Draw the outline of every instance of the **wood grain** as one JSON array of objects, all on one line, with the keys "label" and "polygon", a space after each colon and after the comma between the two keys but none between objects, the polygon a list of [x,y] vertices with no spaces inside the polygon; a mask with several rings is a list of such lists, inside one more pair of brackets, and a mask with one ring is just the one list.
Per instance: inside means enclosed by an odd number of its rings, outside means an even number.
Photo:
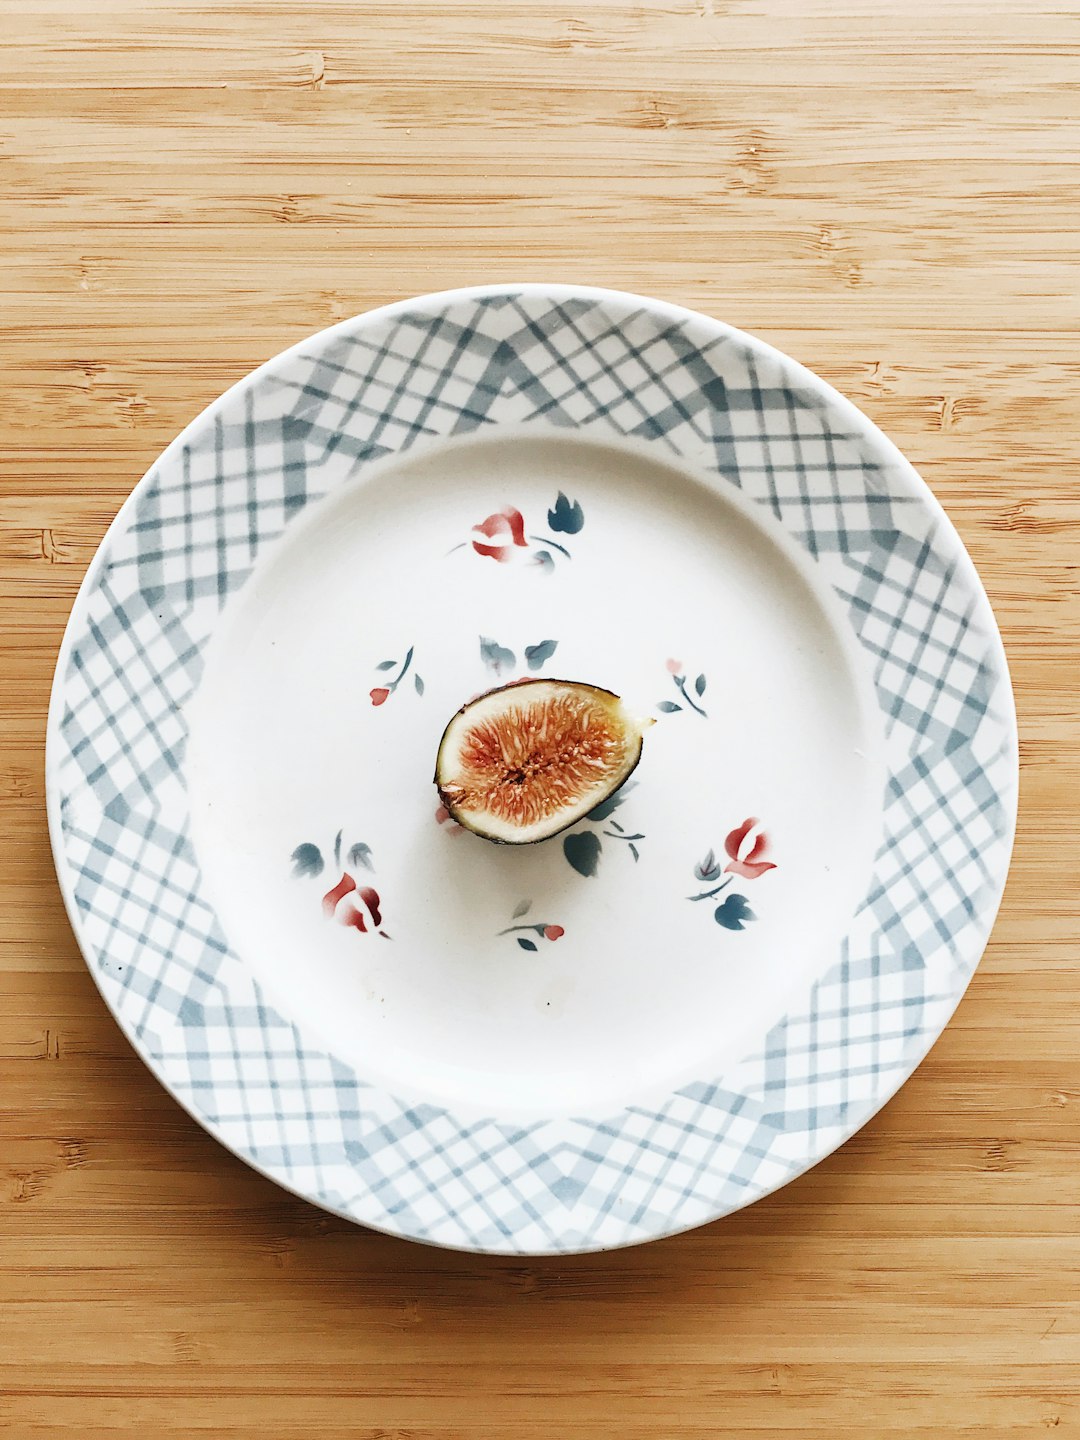
[{"label": "wood grain", "polygon": [[[0,1090],[0,1431],[13,1437],[215,1436],[217,1440],[440,1440],[527,1436],[675,1440],[1080,1436],[1080,492],[1078,203],[1080,4],[1069,0],[676,0],[661,3],[296,0],[167,3],[109,0],[6,0],[0,11]],[[85,972],[56,894],[42,806],[42,738],[53,659],[78,582],[108,522],[136,480],[187,419],[257,362],[321,326],[389,299],[463,283],[549,278],[622,286],[698,307],[776,342],[852,396],[913,458],[953,517],[983,574],[1006,636],[1022,721],[1022,813],[1013,875],[990,949],[954,1021],[914,1079],[869,1127],[819,1168],[753,1209],[688,1236],[615,1255],[520,1263],[435,1252],[360,1231],[288,1197],[220,1149],[165,1095],[127,1048]]]}]

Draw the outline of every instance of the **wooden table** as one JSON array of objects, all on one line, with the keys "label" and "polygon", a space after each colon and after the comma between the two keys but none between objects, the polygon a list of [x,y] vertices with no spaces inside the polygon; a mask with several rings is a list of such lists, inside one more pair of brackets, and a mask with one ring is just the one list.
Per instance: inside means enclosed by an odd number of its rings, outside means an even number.
[{"label": "wooden table", "polygon": [[[0,434],[0,1432],[12,1436],[425,1440],[582,1436],[639,1440],[1080,1435],[1080,668],[1079,3],[1039,0],[668,0],[664,3],[300,0],[175,4],[112,0],[6,0],[0,10]],[[549,278],[604,283],[687,303],[764,336],[818,371],[863,407],[907,452],[947,507],[981,570],[1005,632],[1021,711],[1023,794],[1017,857],[995,937],[955,1020],[913,1080],[869,1127],[814,1172],[746,1212],[679,1239],[607,1256],[521,1262],[436,1252],[362,1231],[290,1198],[214,1144],[144,1071],[105,1010],[70,934],[53,876],[43,809],[42,738],[53,660],[78,582],[113,512],[165,444],[202,406],[258,362],[317,328],[386,300],[465,283]]]}]

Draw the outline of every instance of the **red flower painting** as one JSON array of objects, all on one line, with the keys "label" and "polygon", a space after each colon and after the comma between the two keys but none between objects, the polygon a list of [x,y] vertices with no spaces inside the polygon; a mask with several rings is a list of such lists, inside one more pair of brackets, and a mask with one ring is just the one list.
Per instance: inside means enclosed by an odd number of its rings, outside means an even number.
[{"label": "red flower painting", "polygon": [[474,527],[477,536],[472,541],[472,546],[477,553],[504,563],[512,558],[514,547],[528,548],[523,515],[516,509],[509,506],[494,513]]},{"label": "red flower painting", "polygon": [[[471,547],[478,555],[506,564],[516,560],[524,560],[527,565],[544,573],[553,572],[557,556],[571,559],[571,551],[550,534],[527,533],[524,514],[514,506],[506,505],[472,526],[470,539],[453,546],[450,553]],[[578,534],[584,526],[584,513],[580,504],[560,491],[554,503],[547,511],[547,523],[550,531],[570,536]]]},{"label": "red flower painting", "polygon": [[749,818],[726,836],[724,847],[730,861],[723,869],[745,879],[755,879],[775,868],[775,864],[764,858],[768,852],[768,840],[757,819]]},{"label": "red flower painting", "polygon": [[712,900],[723,891],[729,891],[713,913],[717,924],[730,931],[741,931],[758,918],[750,908],[745,896],[728,890],[737,875],[745,880],[756,879],[776,868],[774,863],[764,858],[768,850],[768,841],[758,819],[749,818],[726,835],[724,849],[730,861],[722,870],[713,849],[694,867],[694,878],[713,887],[686,897],[693,902]]},{"label": "red flower painting", "polygon": [[342,925],[356,929],[362,933],[367,933],[369,929],[387,938],[382,928],[381,900],[378,892],[370,886],[358,886],[355,880],[348,872],[344,872],[338,883],[323,895],[322,904],[324,915]]},{"label": "red flower painting", "polygon": [[[499,935],[513,935],[520,949],[535,953],[538,949],[537,942],[530,937],[531,933],[548,942],[556,942],[566,934],[565,929],[561,925],[545,922],[532,922],[512,925],[499,932]],[[531,900],[522,900],[515,909],[512,918],[516,920],[527,914],[532,907]]]}]

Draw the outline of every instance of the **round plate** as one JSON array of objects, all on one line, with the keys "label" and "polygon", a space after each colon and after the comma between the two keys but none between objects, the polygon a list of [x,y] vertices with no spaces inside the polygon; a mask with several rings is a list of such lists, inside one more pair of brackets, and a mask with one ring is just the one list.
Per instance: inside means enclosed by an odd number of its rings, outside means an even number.
[{"label": "round plate", "polygon": [[[862,415],[821,381],[768,346],[693,312],[611,291],[528,285],[452,292],[394,305],[327,330],[266,364],[204,411],[142,480],[110,529],[77,599],[58,663],[47,738],[48,805],[58,875],[87,964],[133,1045],[190,1112],[243,1159],[316,1204],[389,1232],[461,1248],[526,1253],[596,1249],[646,1240],[718,1217],[774,1189],[825,1155],[870,1117],[913,1070],[952,1013],[980,956],[1004,885],[1015,815],[1017,740],[1007,667],[987,599],[957,535],[913,469]],[[566,834],[534,847],[496,847],[458,828],[439,806],[431,775],[442,727],[463,702],[492,685],[532,676],[583,680],[612,689],[654,721],[633,780]]]}]

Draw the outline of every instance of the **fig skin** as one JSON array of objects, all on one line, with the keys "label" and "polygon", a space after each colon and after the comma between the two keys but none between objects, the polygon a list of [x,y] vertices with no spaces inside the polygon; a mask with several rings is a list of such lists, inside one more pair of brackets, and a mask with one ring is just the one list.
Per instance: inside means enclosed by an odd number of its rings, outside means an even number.
[{"label": "fig skin", "polygon": [[[527,691],[535,686],[548,690],[563,686],[574,692],[589,691],[613,708],[622,706],[622,698],[611,690],[585,682],[550,677],[537,677],[511,681],[488,689],[461,706],[448,721],[440,741],[436,759],[434,782],[441,801],[455,822],[493,845],[526,846],[544,843],[586,819],[589,812],[572,814],[563,822],[533,838],[514,839],[508,836],[494,834],[482,827],[483,814],[456,808],[463,794],[460,787],[440,781],[447,738],[456,720],[491,696],[508,692]],[[594,808],[622,788],[640,763],[643,747],[643,729],[652,721],[648,721],[638,729],[633,757],[619,781],[596,798]]]}]

